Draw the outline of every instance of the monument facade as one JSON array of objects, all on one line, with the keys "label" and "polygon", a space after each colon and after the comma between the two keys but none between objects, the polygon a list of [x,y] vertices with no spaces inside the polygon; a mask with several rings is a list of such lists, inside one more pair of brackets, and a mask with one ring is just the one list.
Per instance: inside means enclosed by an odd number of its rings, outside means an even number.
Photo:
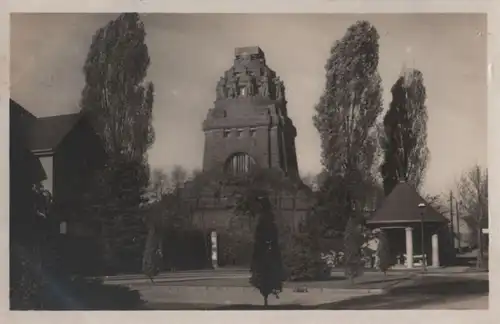
[{"label": "monument facade", "polygon": [[274,168],[282,170],[287,177],[298,178],[298,171],[295,144],[296,130],[291,120],[288,116],[286,105],[285,86],[275,72],[267,66],[264,52],[258,47],[236,48],[233,66],[225,72],[218,82],[216,88],[216,99],[214,103],[214,108],[210,109],[203,124],[203,130],[205,134],[205,143],[203,163],[203,170],[209,170],[219,167],[223,167],[225,172],[238,173],[245,172],[256,165],[262,168]]},{"label": "monument facade", "polygon": [[[215,174],[228,173],[234,175],[242,174],[250,171],[254,168],[277,170],[292,182],[297,184],[297,191],[276,193],[270,198],[277,218],[289,229],[293,230],[310,211],[311,205],[310,189],[301,183],[299,176],[295,145],[296,129],[288,115],[285,88],[284,83],[275,72],[267,66],[264,52],[257,46],[251,47],[236,48],[234,61],[232,67],[226,71],[216,84],[214,106],[208,112],[203,124],[205,143],[203,158],[203,172]],[[189,201],[191,223],[204,233],[205,237],[217,238],[217,252],[209,251],[214,262],[220,264],[247,264],[249,255],[243,256],[242,250],[251,252],[253,237],[253,230],[256,220],[242,220],[235,216],[232,207],[230,188],[224,187],[221,192],[209,186],[196,187],[192,182],[185,185],[184,198]],[[236,249],[235,242],[240,245],[244,242],[245,246]]]}]

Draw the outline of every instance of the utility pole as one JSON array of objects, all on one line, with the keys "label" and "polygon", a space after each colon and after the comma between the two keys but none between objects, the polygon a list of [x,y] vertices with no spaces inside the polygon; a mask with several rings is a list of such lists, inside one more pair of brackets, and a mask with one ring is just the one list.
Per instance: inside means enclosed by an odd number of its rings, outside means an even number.
[{"label": "utility pole", "polygon": [[458,243],[458,247],[459,253],[461,250],[461,244],[460,227],[460,223],[459,206],[459,201],[457,200],[455,200],[456,204],[456,212],[457,224],[456,226],[457,230],[456,234]]},{"label": "utility pole", "polygon": [[453,193],[450,189],[450,195],[449,199],[450,207],[450,222],[451,228],[450,232],[451,236],[451,242],[454,250],[456,248],[455,245],[454,225],[453,204]]}]

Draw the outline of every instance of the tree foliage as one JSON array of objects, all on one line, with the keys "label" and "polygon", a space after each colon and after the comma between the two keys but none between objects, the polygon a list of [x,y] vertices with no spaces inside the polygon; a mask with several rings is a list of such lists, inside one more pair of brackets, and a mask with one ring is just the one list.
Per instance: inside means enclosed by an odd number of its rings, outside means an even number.
[{"label": "tree foliage", "polygon": [[[268,306],[268,296],[273,294],[277,297],[282,290],[284,275],[278,238],[278,230],[274,220],[274,215],[270,211],[260,214],[258,223],[256,227],[255,233],[253,253],[251,267],[251,274],[250,283],[259,290],[264,299],[264,305]],[[268,197],[260,197],[263,210],[269,210],[270,204]]]},{"label": "tree foliage", "polygon": [[423,182],[429,157],[429,151],[427,147],[427,111],[425,103],[426,97],[426,90],[423,81],[423,74],[417,70],[406,70],[398,79],[391,89],[393,98],[389,109],[384,118],[384,136],[382,140],[382,145],[384,153],[384,160],[381,170],[386,196],[390,193],[399,181],[404,181],[419,189]]},{"label": "tree foliage", "polygon": [[374,26],[366,21],[359,21],[349,27],[343,38],[335,43],[331,50],[331,55],[326,64],[326,82],[324,92],[315,108],[316,113],[312,120],[320,135],[322,152],[321,159],[328,178],[322,189],[323,201],[329,204],[323,208],[331,226],[337,224],[345,225],[349,217],[355,214],[360,214],[365,207],[367,188],[372,187],[374,182],[373,165],[377,149],[376,120],[382,110],[381,87],[381,80],[377,70],[379,59],[379,36]]},{"label": "tree foliage", "polygon": [[385,275],[387,271],[391,266],[392,264],[389,241],[385,232],[382,230],[378,235],[378,245],[377,249],[378,263],[378,267]]},{"label": "tree foliage", "polygon": [[158,228],[154,226],[148,226],[148,232],[145,245],[145,250],[143,255],[142,266],[143,273],[153,282],[153,278],[159,273],[161,266],[161,251],[159,246],[160,242],[159,237]]},{"label": "tree foliage", "polygon": [[362,230],[358,220],[354,218],[350,218],[347,223],[346,228],[344,234],[344,257],[345,275],[353,282],[355,278],[361,275],[364,267],[362,256],[363,258],[361,246],[364,244],[364,239]]},{"label": "tree foliage", "polygon": [[111,263],[123,267],[133,264],[140,267],[145,239],[147,230],[143,221],[142,210],[149,182],[149,168],[147,162],[147,152],[154,140],[154,132],[152,122],[153,97],[154,93],[153,84],[144,82],[150,62],[148,50],[145,40],[146,33],[138,13],[125,13],[98,30],[94,35],[83,70],[85,77],[85,86],[83,90],[80,103],[83,113],[88,116],[101,139],[108,156],[108,160],[105,169],[96,176],[95,186],[88,194],[89,203],[96,213],[94,217],[100,225],[106,259]]},{"label": "tree foliage", "polygon": [[45,296],[51,283],[47,280],[55,266],[56,256],[53,244],[53,227],[49,214],[51,203],[51,194],[40,183],[36,183],[31,186],[31,190],[26,192],[22,203],[27,207],[24,215],[18,214],[10,214],[15,223],[23,218],[25,222],[22,228],[11,227],[10,258],[10,304],[12,309],[43,309],[47,301]]},{"label": "tree foliage", "polygon": [[477,266],[481,268],[483,260],[483,252],[482,228],[488,228],[488,169],[483,169],[480,165],[475,165],[463,174],[459,182],[458,187],[459,197],[461,202],[460,207],[461,209],[460,213],[466,223],[472,231],[473,236],[476,240],[479,250],[479,254],[477,260]]},{"label": "tree foliage", "polygon": [[145,40],[146,34],[143,23],[137,13],[125,13],[98,30],[95,34],[83,69],[86,83],[82,92],[81,103],[82,111],[90,115],[96,129],[103,140],[106,150],[110,156],[124,155],[131,160],[142,160],[149,147],[154,143],[154,131],[151,123],[154,91],[153,84],[144,82],[150,62],[148,50]]},{"label": "tree foliage", "polygon": [[301,223],[297,232],[292,233],[291,238],[291,243],[283,252],[287,278],[290,280],[313,280],[324,279],[328,274],[325,262],[321,258],[320,236],[321,231],[321,227],[315,214],[311,214]]}]

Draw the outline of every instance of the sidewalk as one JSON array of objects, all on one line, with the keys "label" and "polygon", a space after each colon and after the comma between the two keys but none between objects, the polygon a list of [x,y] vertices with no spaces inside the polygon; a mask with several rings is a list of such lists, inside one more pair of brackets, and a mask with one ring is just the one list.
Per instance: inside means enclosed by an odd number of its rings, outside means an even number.
[{"label": "sidewalk", "polygon": [[[173,271],[164,271],[159,274],[155,276],[154,280],[160,279],[192,277],[195,278],[199,277],[203,278],[209,276],[226,276],[234,274],[248,274],[250,270],[242,268],[218,268],[214,269],[187,270]],[[117,281],[134,280],[138,279],[141,280],[148,279],[142,272],[137,274],[122,274],[110,276],[98,277],[100,279],[107,281]]]},{"label": "sidewalk", "polygon": [[[163,272],[153,278],[155,284],[168,283],[174,284],[177,283],[195,283],[187,285],[200,285],[200,283],[211,285],[210,281],[215,281],[219,282],[231,279],[248,279],[250,274],[248,269],[240,268],[219,268],[215,269],[194,270],[173,272]],[[465,276],[488,275],[487,271],[474,269],[464,266],[454,266],[456,267],[427,268],[426,275],[435,275],[439,276],[458,275]],[[123,275],[109,276],[100,278],[105,282],[111,284],[133,285],[148,284],[152,281],[143,274],[127,274]],[[390,276],[402,276],[417,275],[422,273],[422,268],[416,268],[410,269],[402,268],[397,269],[391,269],[386,273]],[[364,269],[365,276],[379,276],[383,278],[382,274],[376,269]],[[344,269],[335,267],[332,271],[332,278],[343,276]]]}]

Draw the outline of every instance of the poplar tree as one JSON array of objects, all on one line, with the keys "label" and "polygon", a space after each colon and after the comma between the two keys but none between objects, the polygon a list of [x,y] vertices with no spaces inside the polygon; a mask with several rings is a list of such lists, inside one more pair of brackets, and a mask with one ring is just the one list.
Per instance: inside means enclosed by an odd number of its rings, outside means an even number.
[{"label": "poplar tree", "polygon": [[[101,197],[95,199],[93,211],[98,214],[97,218],[101,226],[105,249],[109,259],[121,259],[121,265],[129,264],[140,265],[141,261],[140,251],[143,247],[146,231],[139,208],[144,202],[149,179],[149,171],[146,152],[154,142],[154,132],[152,124],[152,113],[154,88],[152,83],[144,81],[150,62],[148,50],[145,40],[146,33],[138,13],[125,13],[98,30],[95,34],[83,70],[86,82],[80,102],[83,113],[88,116],[101,139],[108,156],[106,167],[98,176],[98,192]],[[103,203],[102,196],[108,197]]]},{"label": "poplar tree", "polygon": [[422,185],[429,157],[429,151],[427,147],[427,111],[425,103],[426,97],[426,91],[423,81],[423,74],[417,70],[405,70],[393,86],[391,90],[393,99],[384,118],[384,137],[381,142],[384,153],[384,161],[381,168],[385,195],[387,196],[400,181],[407,182],[418,190]]},{"label": "poplar tree", "polygon": [[377,71],[379,59],[379,34],[373,25],[366,21],[359,21],[348,28],[344,36],[333,45],[330,57],[325,65],[326,81],[324,92],[315,108],[316,112],[313,122],[320,135],[321,145],[321,160],[327,179],[323,183],[320,193],[320,200],[323,205],[317,210],[323,210],[323,217],[329,226],[343,229],[349,218],[359,218],[368,202],[366,193],[373,188],[374,178],[372,170],[377,147],[376,120],[382,110],[381,87],[381,79]]}]

